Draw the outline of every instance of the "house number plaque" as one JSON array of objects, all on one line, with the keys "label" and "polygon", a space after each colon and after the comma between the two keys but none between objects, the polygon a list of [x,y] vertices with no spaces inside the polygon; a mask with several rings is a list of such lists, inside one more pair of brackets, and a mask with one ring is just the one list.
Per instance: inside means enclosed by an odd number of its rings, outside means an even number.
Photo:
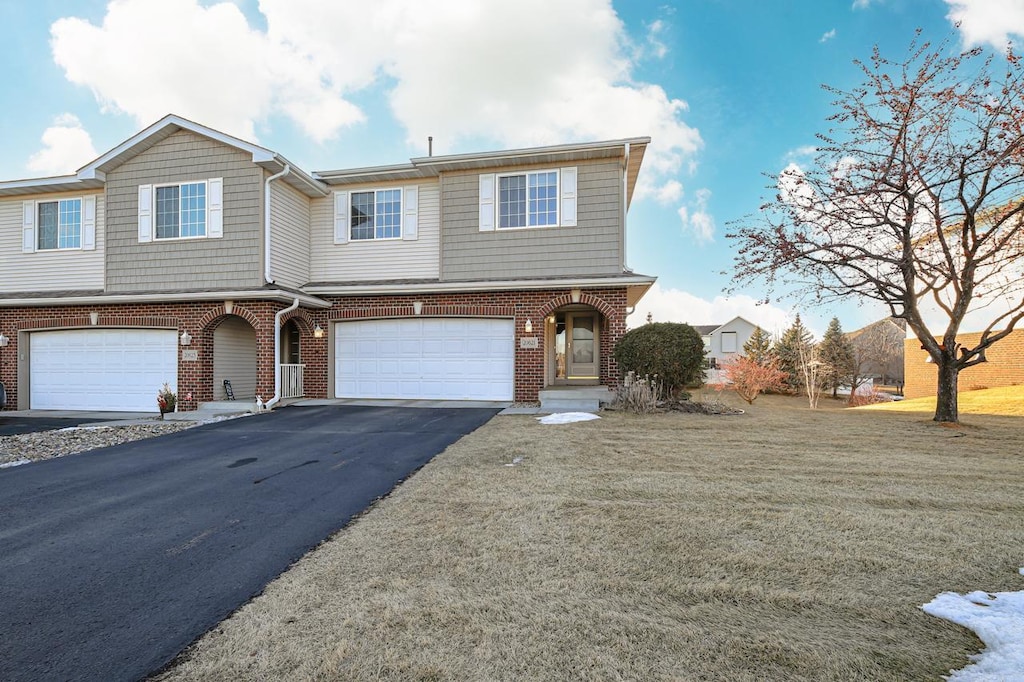
[{"label": "house number plaque", "polygon": [[182,350],[182,361],[198,361],[198,350],[191,349],[187,350]]},{"label": "house number plaque", "polygon": [[522,349],[537,349],[539,346],[539,342],[537,337],[521,337],[519,340],[519,347]]}]

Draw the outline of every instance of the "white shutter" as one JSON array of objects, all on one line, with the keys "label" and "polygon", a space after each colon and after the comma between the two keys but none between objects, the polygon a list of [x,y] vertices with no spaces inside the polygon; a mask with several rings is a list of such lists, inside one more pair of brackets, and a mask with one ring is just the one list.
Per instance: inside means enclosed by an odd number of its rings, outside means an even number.
[{"label": "white shutter", "polygon": [[577,167],[567,167],[560,170],[560,224],[563,226],[577,226]]},{"label": "white shutter", "polygon": [[495,174],[481,174],[479,177],[479,231],[493,231],[495,228],[495,203],[494,199],[495,183]]},{"label": "white shutter", "polygon": [[82,211],[82,223],[81,246],[82,250],[95,250],[96,246],[96,196],[87,196],[83,198]]},{"label": "white shutter", "polygon": [[138,242],[151,242],[153,235],[152,202],[153,198],[153,185],[140,185],[138,189]]},{"label": "white shutter", "polygon": [[223,235],[223,178],[212,178],[207,181],[207,205],[208,207],[207,236],[211,238],[221,238]]},{"label": "white shutter", "polygon": [[412,186],[404,188],[403,197],[404,204],[403,209],[404,214],[403,218],[402,233],[403,240],[414,240],[418,239],[418,186]]},{"label": "white shutter", "polygon": [[334,244],[343,244],[348,242],[349,230],[349,196],[347,192],[334,192],[333,199],[334,231]]},{"label": "white shutter", "polygon": [[35,251],[36,240],[35,205],[35,201],[23,201],[23,238],[22,251],[26,253],[30,253]]}]

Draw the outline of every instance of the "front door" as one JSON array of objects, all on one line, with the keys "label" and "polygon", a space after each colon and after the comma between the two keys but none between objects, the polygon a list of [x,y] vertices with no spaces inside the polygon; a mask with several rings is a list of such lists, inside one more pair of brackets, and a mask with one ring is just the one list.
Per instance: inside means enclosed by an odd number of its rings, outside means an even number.
[{"label": "front door", "polygon": [[557,314],[556,321],[555,356],[555,382],[561,384],[595,384],[599,379],[599,320],[597,312],[567,312]]}]

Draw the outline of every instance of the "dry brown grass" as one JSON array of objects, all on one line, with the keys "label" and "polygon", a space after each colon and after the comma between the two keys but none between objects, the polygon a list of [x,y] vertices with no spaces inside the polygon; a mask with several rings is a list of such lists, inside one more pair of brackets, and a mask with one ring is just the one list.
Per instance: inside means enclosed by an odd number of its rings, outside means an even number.
[{"label": "dry brown grass", "polygon": [[[958,409],[961,415],[981,415],[1024,416],[1024,386],[1010,386],[997,388],[961,391],[958,397]],[[937,399],[933,396],[886,403],[882,403],[861,408],[888,411],[926,413],[934,413]]]},{"label": "dry brown grass", "polygon": [[763,396],[741,416],[606,414],[601,421],[545,427],[529,417],[500,417],[454,445],[398,490],[267,588],[266,592],[201,640],[163,680],[285,679],[390,680],[934,680],[982,647],[970,632],[925,614],[918,607],[943,590],[1021,590],[1024,436],[1019,419],[974,416],[961,429],[944,428],[919,415],[840,409],[808,410],[802,398]]}]

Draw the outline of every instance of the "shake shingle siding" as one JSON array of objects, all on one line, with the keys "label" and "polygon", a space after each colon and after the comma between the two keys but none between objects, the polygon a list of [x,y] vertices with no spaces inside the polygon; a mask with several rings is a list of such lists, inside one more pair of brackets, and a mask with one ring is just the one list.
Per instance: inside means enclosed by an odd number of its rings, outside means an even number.
[{"label": "shake shingle siding", "polygon": [[[106,244],[107,248],[106,288],[108,292],[154,291],[202,286],[208,288],[252,287],[262,285],[262,170],[253,164],[251,155],[183,129],[126,162],[107,176]],[[201,181],[211,178],[223,178],[223,237],[138,242],[138,185]]]},{"label": "shake shingle siding", "polygon": [[479,232],[479,173],[447,173],[443,179],[442,279],[450,280],[618,274],[622,271],[621,215],[622,211],[622,173],[618,162],[597,162],[578,164],[577,226],[571,227],[499,229],[488,232]]}]

